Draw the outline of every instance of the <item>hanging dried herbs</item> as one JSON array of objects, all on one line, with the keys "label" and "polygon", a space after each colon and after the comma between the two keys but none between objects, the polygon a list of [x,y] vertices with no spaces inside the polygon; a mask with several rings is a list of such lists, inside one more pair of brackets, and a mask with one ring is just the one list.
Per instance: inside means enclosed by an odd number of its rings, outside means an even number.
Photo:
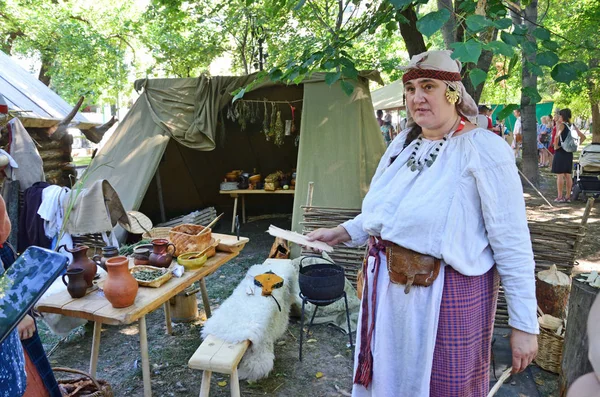
[{"label": "hanging dried herbs", "polygon": [[269,141],[270,139],[269,134],[270,128],[268,111],[267,107],[267,103],[265,100],[264,104],[264,108],[263,125],[263,132],[266,136],[266,140]]},{"label": "hanging dried herbs", "polygon": [[281,116],[281,111],[277,111],[276,120],[274,129],[275,145],[280,146],[284,145],[284,127],[283,122]]},{"label": "hanging dried herbs", "polygon": [[256,103],[252,102],[253,103],[249,103],[249,120],[250,124],[255,124],[258,122],[259,118],[258,107]]},{"label": "hanging dried herbs", "polygon": [[271,104],[270,129],[269,132],[269,137],[275,137],[276,133],[275,129],[277,118],[277,110],[276,105],[273,101]]},{"label": "hanging dried herbs", "polygon": [[238,103],[239,113],[238,123],[239,123],[241,131],[245,131],[247,126],[248,114],[248,107],[247,103],[243,101],[239,101]]}]

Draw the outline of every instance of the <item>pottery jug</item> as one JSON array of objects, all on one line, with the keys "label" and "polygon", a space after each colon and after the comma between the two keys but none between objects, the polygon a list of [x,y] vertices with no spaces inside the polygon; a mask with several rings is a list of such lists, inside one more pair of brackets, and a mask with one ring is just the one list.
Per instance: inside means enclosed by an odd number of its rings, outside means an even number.
[{"label": "pottery jug", "polygon": [[102,248],[102,255],[95,255],[92,259],[96,264],[106,270],[106,268],[105,263],[108,258],[115,257],[119,255],[119,251],[117,247],[113,246],[107,246]]},{"label": "pottery jug", "polygon": [[104,295],[114,308],[124,308],[130,306],[134,303],[138,290],[138,283],[129,271],[129,261],[127,257],[123,256],[117,256],[106,259],[106,265],[108,274],[103,286]]},{"label": "pottery jug", "polygon": [[73,262],[69,265],[67,269],[79,268],[83,269],[83,276],[89,289],[93,284],[92,282],[95,276],[97,271],[97,267],[96,263],[87,257],[87,251],[90,247],[83,245],[77,245],[72,249],[70,249],[64,245],[61,245],[58,250],[62,248],[73,255]]},{"label": "pottery jug", "polygon": [[[171,265],[174,252],[175,252],[175,246],[166,239],[153,239],[152,242],[153,248],[153,252],[149,256],[149,262],[150,266],[153,266],[167,268]],[[169,253],[169,247],[173,247],[173,252]]]},{"label": "pottery jug", "polygon": [[[62,279],[63,283],[67,286],[67,290],[69,294],[72,298],[80,298],[85,296],[88,287],[86,282],[84,278],[84,270],[80,268],[73,268],[68,270],[67,270],[66,274],[62,275]],[[68,276],[68,282],[64,279]]]},{"label": "pottery jug", "polygon": [[134,261],[134,265],[138,266],[143,265],[148,265],[149,261],[150,249],[144,246],[142,246],[134,248],[133,255]]}]

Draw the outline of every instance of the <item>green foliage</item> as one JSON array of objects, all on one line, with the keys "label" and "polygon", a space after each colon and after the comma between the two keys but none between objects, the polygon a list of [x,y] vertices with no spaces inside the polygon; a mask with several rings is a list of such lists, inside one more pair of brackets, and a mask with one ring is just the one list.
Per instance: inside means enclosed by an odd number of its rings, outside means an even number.
[{"label": "green foliage", "polygon": [[473,39],[471,39],[466,42],[458,42],[451,45],[454,50],[452,57],[453,59],[457,59],[464,63],[471,62],[476,63],[480,57],[482,49],[482,45],[480,42]]},{"label": "green foliage", "polygon": [[487,76],[486,72],[480,69],[476,68],[475,68],[470,71],[469,76],[473,85],[473,86],[477,87],[478,86],[482,83],[486,81]]},{"label": "green foliage", "polygon": [[450,17],[450,12],[445,8],[438,11],[432,12],[424,16],[417,21],[417,29],[423,34],[428,37],[432,36],[435,33],[446,23]]}]

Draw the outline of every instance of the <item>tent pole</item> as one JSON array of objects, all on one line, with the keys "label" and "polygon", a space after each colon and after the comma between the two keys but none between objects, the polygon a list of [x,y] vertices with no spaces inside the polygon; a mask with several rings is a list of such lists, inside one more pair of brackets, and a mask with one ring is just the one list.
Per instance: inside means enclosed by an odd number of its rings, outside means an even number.
[{"label": "tent pole", "polygon": [[161,222],[166,222],[166,215],[165,211],[163,195],[161,179],[160,175],[159,168],[157,168],[155,176],[156,178],[156,182],[158,194],[158,198],[160,211],[161,215]]}]

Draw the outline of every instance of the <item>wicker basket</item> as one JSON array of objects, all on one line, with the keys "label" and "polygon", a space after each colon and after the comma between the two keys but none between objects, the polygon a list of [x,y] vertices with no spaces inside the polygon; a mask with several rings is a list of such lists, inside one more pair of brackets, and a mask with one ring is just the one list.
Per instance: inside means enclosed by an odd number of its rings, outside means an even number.
[{"label": "wicker basket", "polygon": [[202,251],[210,245],[212,237],[210,229],[203,233],[202,232],[205,228],[204,226],[191,224],[182,224],[171,229],[169,233],[169,240],[175,247],[175,256],[188,252],[198,252]]},{"label": "wicker basket", "polygon": [[114,397],[112,389],[109,383],[103,380],[97,380],[86,372],[74,369],[62,367],[52,367],[53,372],[65,372],[82,375],[83,377],[72,379],[62,379],[58,380],[59,385],[62,388],[66,388],[74,386],[79,383],[82,383],[77,386],[84,386],[84,382],[88,384],[74,394],[67,394],[67,396],[88,397]]},{"label": "wicker basket", "polygon": [[157,228],[153,228],[149,231],[142,234],[142,238],[146,240],[158,239],[159,238],[165,239],[169,239],[169,233],[172,229],[169,227],[155,227]]},{"label": "wicker basket", "polygon": [[558,335],[554,332],[541,327],[540,328],[540,333],[537,338],[538,340],[538,354],[534,361],[539,366],[545,370],[555,373],[560,373],[563,347],[564,337]]},{"label": "wicker basket", "polygon": [[136,278],[136,280],[140,286],[156,288],[160,287],[162,285],[172,278],[171,268],[162,268],[144,265],[139,265],[131,268],[130,273],[135,277],[134,273],[141,270],[148,270],[153,271],[158,270],[163,272],[163,274],[151,281],[146,281],[140,280]]}]

